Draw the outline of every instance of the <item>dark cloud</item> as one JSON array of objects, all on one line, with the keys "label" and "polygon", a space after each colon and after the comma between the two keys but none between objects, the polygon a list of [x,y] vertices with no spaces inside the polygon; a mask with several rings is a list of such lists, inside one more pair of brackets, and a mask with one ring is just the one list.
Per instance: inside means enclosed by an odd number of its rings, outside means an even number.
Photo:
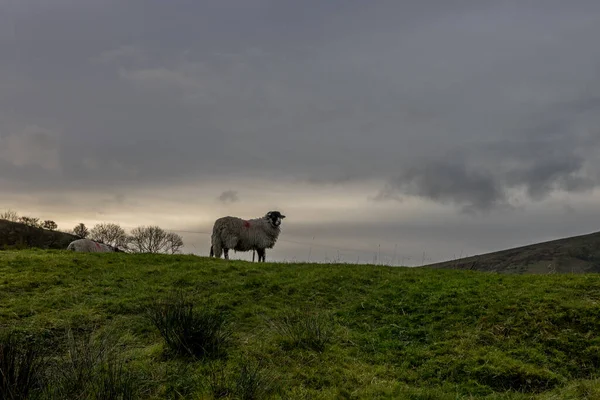
[{"label": "dark cloud", "polygon": [[530,200],[540,201],[556,191],[571,192],[589,192],[600,186],[600,169],[597,162],[597,155],[600,148],[600,117],[600,104],[596,96],[562,103],[538,115],[534,121],[526,123],[520,130],[520,136],[514,135],[503,140],[496,139],[482,144],[475,142],[449,152],[434,160],[426,158],[419,161],[418,166],[408,167],[391,179],[374,199],[381,200],[401,200],[403,195],[416,196],[443,203],[452,203],[461,206],[464,211],[484,211],[500,206],[510,206],[509,198],[512,192],[522,189]]},{"label": "dark cloud", "polygon": [[451,163],[432,163],[420,168],[411,168],[390,181],[386,187],[379,194],[376,199],[392,199],[397,198],[397,191],[408,195],[417,196],[444,203],[451,202],[463,206],[463,210],[467,212],[488,209],[505,202],[505,195],[502,191],[501,186],[492,174],[470,169],[463,164]]},{"label": "dark cloud", "polygon": [[[0,6],[0,202],[9,192],[40,199],[39,193],[102,192],[115,209],[128,204],[134,191],[160,193],[164,187],[192,185],[211,188],[215,182],[274,182],[270,191],[261,189],[258,201],[264,202],[278,182],[295,183],[307,191],[340,190],[376,182],[383,190],[370,189],[360,201],[355,193],[357,214],[371,208],[408,207],[416,197],[455,206],[464,211],[493,213],[517,206],[514,198],[543,203],[559,191],[577,195],[598,187],[600,180],[600,54],[595,50],[600,32],[600,2],[591,0],[477,1],[473,0],[412,2],[381,0],[367,4],[360,0],[306,1],[239,0],[94,2],[24,0]],[[360,203],[373,195],[377,199],[412,200],[398,203]],[[298,200],[291,197],[272,200],[288,208]],[[205,195],[213,203],[220,190]],[[248,206],[245,202],[235,202],[236,209]],[[121,193],[124,200],[109,197]]]},{"label": "dark cloud", "polygon": [[[59,174],[32,173],[24,166],[10,171],[15,180],[56,187],[141,186],[161,182],[213,180],[219,175],[257,177],[271,172],[283,179],[297,178],[315,184],[329,183],[344,184],[359,180],[408,178],[416,182],[419,169],[425,171],[424,185],[445,179],[432,175],[437,167],[421,165],[424,158],[435,159],[460,148],[470,155],[484,142],[510,142],[536,128],[545,133],[558,130],[566,139],[576,135],[575,127],[560,120],[578,115],[579,122],[590,121],[598,102],[598,70],[600,58],[590,50],[597,27],[590,18],[598,4],[581,1],[571,7],[558,2],[545,3],[545,14],[537,13],[535,7],[514,2],[503,3],[464,1],[450,5],[444,2],[411,5],[382,0],[374,9],[356,1],[329,4],[257,1],[163,5],[158,2],[144,3],[144,19],[131,7],[115,2],[82,5],[64,1],[51,6],[28,2],[7,8],[7,26],[0,48],[4,56],[0,62],[0,104],[11,127],[0,127],[0,137],[5,138],[33,124],[49,132],[60,133],[56,149]],[[481,206],[496,204],[483,192],[502,193],[501,182],[485,182],[468,156],[463,165],[453,159],[455,179],[465,179],[451,198],[462,199],[462,185],[480,196],[472,202]],[[514,175],[526,180],[528,171]],[[224,21],[237,21],[224,30]]]},{"label": "dark cloud", "polygon": [[218,200],[223,203],[232,203],[237,202],[239,201],[239,197],[237,191],[229,190],[223,192],[218,196]]}]

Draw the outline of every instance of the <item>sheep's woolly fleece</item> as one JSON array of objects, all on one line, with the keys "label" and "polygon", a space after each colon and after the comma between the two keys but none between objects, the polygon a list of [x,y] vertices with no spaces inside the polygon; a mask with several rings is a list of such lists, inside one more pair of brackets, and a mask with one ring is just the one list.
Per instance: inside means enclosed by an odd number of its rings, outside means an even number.
[{"label": "sheep's woolly fleece", "polygon": [[213,227],[212,238],[212,249],[215,257],[220,257],[224,249],[229,249],[242,252],[258,249],[269,249],[274,247],[280,233],[280,227],[272,224],[271,220],[268,213],[265,217],[246,220],[236,217],[228,216],[217,219]]},{"label": "sheep's woolly fleece", "polygon": [[79,252],[115,252],[119,250],[111,246],[101,243],[99,243],[89,239],[78,239],[73,241],[68,245],[67,250]]}]

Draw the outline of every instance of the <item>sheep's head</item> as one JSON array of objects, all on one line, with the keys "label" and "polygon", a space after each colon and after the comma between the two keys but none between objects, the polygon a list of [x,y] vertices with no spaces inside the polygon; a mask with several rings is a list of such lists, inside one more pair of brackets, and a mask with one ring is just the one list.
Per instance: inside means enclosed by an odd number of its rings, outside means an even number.
[{"label": "sheep's head", "polygon": [[268,219],[272,226],[276,227],[280,226],[282,221],[286,216],[281,214],[279,211],[269,211],[265,216],[266,219]]}]

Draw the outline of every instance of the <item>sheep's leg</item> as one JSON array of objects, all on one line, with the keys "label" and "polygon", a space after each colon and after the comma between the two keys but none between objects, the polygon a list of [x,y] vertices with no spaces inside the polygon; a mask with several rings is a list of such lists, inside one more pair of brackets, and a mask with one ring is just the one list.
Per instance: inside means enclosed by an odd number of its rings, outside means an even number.
[{"label": "sheep's leg", "polygon": [[255,262],[255,250],[253,250],[252,256],[253,254],[252,262]]},{"label": "sheep's leg", "polygon": [[265,249],[256,249],[256,251],[258,255],[258,262],[261,262],[261,258],[264,263],[265,259]]},{"label": "sheep's leg", "polygon": [[232,237],[227,238],[223,244],[223,247],[226,249],[234,249],[234,252],[236,248],[239,240],[239,238],[235,236],[230,236]]},{"label": "sheep's leg", "polygon": [[220,242],[217,240],[218,241],[213,241],[211,247],[211,256],[213,256],[216,258],[220,258],[222,254],[223,250],[223,248]]},{"label": "sheep's leg", "polygon": [[229,259],[228,253],[229,249],[228,248],[224,248],[223,250],[224,254],[224,259],[228,259],[227,260]]}]

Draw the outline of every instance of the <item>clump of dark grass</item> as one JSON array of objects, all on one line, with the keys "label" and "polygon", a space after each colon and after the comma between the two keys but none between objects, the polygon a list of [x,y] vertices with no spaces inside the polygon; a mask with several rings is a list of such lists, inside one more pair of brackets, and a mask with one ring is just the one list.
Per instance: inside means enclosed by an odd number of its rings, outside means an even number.
[{"label": "clump of dark grass", "polygon": [[12,331],[0,333],[0,399],[27,399],[35,390],[40,389],[42,372],[45,364],[43,349],[40,345],[29,337]]},{"label": "clump of dark grass", "polygon": [[116,336],[109,332],[96,334],[86,332],[75,336],[72,331],[68,330],[66,336],[66,356],[58,357],[47,372],[47,381],[51,383],[46,388],[46,394],[49,398],[58,399],[117,399],[122,400],[135,398],[140,388],[140,383],[133,373],[126,368],[123,359],[119,357],[119,348]]},{"label": "clump of dark grass", "polygon": [[265,367],[263,361],[244,357],[239,361],[239,370],[236,375],[235,379],[234,392],[241,400],[248,400],[261,399],[266,397],[277,389],[276,384],[277,382],[276,375]]},{"label": "clump of dark grass", "polygon": [[311,349],[320,352],[324,350],[327,344],[331,342],[333,335],[333,321],[332,316],[328,313],[321,312],[308,309],[287,311],[278,319],[268,321],[273,330],[279,335],[284,345],[289,348],[300,348]]},{"label": "clump of dark grass", "polygon": [[104,362],[100,364],[96,374],[89,387],[89,394],[92,399],[104,399],[108,400],[117,399],[122,400],[139,398],[137,395],[139,387],[139,383],[133,373],[126,369],[123,361],[115,357],[111,357]]},{"label": "clump of dark grass", "polygon": [[226,370],[226,365],[222,363],[212,363],[209,367],[206,385],[211,396],[216,399],[221,398],[234,398],[244,400],[253,400],[266,398],[275,392],[279,389],[277,375],[267,368],[263,360],[244,356],[243,356],[237,361],[235,369]]},{"label": "clump of dark grass", "polygon": [[220,358],[226,356],[226,348],[232,333],[227,320],[223,313],[208,305],[195,306],[193,302],[187,300],[180,291],[163,301],[157,301],[147,308],[146,315],[153,324],[159,331],[168,348],[173,354],[181,356],[190,356],[197,359],[214,358]]},{"label": "clump of dark grass", "polygon": [[209,365],[208,374],[206,378],[206,386],[210,394],[216,399],[228,397],[232,392],[229,381],[229,378],[226,372],[225,365],[221,363],[214,362]]}]

